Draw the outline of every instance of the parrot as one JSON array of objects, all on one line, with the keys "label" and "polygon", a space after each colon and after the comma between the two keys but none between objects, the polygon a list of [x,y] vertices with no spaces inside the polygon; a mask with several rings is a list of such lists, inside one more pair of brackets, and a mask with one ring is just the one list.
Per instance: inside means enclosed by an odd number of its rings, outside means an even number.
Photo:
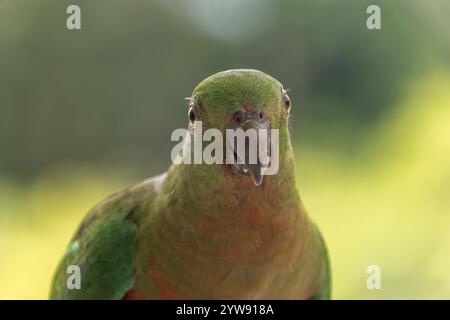
[{"label": "parrot", "polygon": [[[214,128],[225,134],[226,129],[251,128],[269,128],[278,130],[279,169],[276,174],[264,175],[263,166],[258,160],[255,164],[244,163],[200,164],[173,163],[165,173],[145,180],[105,198],[90,209],[73,236],[55,272],[50,291],[50,299],[107,300],[306,300],[331,299],[331,271],[327,246],[316,224],[309,218],[297,189],[294,155],[291,143],[289,122],[292,106],[287,91],[279,81],[264,72],[252,69],[232,69],[211,75],[198,84],[188,99],[187,130],[192,130],[201,121],[204,128]],[[79,270],[79,287],[69,285],[73,265]]]}]

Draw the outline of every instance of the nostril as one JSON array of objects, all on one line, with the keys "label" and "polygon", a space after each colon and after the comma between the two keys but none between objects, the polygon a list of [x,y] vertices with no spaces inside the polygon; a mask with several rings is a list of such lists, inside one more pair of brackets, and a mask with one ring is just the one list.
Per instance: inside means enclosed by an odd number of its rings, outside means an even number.
[{"label": "nostril", "polygon": [[237,112],[233,115],[233,119],[236,123],[240,124],[244,122],[244,116],[241,112]]},{"label": "nostril", "polygon": [[258,114],[258,116],[259,120],[263,120],[265,116],[264,112],[263,111],[259,111]]}]

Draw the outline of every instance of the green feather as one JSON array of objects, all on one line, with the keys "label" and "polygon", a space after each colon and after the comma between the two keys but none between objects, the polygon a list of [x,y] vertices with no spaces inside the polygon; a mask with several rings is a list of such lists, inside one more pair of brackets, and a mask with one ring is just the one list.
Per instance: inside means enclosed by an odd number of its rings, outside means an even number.
[{"label": "green feather", "polygon": [[[96,208],[82,225],[75,238],[69,246],[59,266],[54,279],[51,295],[51,299],[120,299],[131,287],[133,283],[133,250],[136,237],[136,229],[126,218],[133,208],[125,208],[110,200]],[[67,269],[71,264],[79,267],[81,271],[81,289],[68,289],[67,280],[71,274],[67,274]]]}]

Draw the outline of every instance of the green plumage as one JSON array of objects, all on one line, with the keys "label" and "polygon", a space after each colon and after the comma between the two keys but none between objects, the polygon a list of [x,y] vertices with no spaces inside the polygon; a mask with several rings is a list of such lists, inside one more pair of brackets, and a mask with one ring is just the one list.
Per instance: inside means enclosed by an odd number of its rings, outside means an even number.
[{"label": "green plumage", "polygon": [[[128,219],[127,215],[132,213],[133,207],[121,207],[116,199],[108,201],[92,211],[91,215],[87,220],[86,225],[82,225],[80,230],[74,238],[66,252],[55,276],[51,297],[61,299],[121,299],[126,292],[130,289],[133,283],[133,251],[136,238],[136,227]],[[67,269],[69,265],[76,265],[80,267],[81,273],[81,290],[74,289],[70,290],[65,285],[68,278]]]},{"label": "green plumage", "polygon": [[[236,127],[233,116],[237,112],[249,112],[262,111],[261,122],[270,123],[271,128],[279,129],[280,169],[276,175],[265,177],[261,185],[256,185],[249,175],[239,175],[227,165],[185,164],[173,165],[166,174],[145,181],[106,199],[92,209],[71,241],[54,277],[51,293],[53,299],[324,299],[330,298],[330,271],[326,247],[318,229],[309,219],[297,193],[293,156],[288,127],[289,110],[284,89],[279,82],[264,73],[253,70],[230,70],[215,75],[201,82],[194,91],[190,101],[196,112],[196,121],[201,120],[205,128],[216,128],[222,131]],[[72,264],[81,268],[81,289],[67,289],[67,268]],[[196,122],[190,124],[191,130]]]}]

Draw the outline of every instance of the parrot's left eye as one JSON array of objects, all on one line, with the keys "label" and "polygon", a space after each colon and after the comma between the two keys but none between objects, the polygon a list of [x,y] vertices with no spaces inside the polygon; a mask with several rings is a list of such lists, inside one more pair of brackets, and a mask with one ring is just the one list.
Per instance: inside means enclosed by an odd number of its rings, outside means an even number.
[{"label": "parrot's left eye", "polygon": [[190,106],[188,112],[188,117],[191,123],[194,123],[195,122],[197,118],[195,110],[195,107],[194,106]]},{"label": "parrot's left eye", "polygon": [[291,101],[288,95],[285,92],[284,97],[284,105],[287,112],[289,113],[291,109]]}]

